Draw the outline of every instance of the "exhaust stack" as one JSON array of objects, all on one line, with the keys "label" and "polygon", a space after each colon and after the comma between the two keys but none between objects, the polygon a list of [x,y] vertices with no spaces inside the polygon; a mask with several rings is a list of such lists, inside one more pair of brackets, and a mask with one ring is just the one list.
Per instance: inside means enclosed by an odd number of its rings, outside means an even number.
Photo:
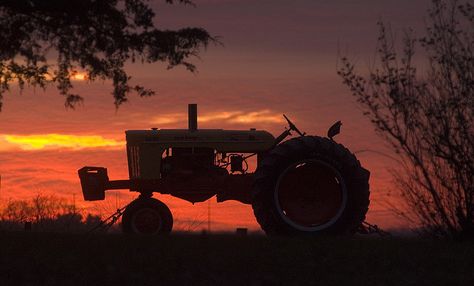
[{"label": "exhaust stack", "polygon": [[191,131],[196,131],[198,127],[197,122],[197,104],[189,104],[188,107],[188,129]]}]

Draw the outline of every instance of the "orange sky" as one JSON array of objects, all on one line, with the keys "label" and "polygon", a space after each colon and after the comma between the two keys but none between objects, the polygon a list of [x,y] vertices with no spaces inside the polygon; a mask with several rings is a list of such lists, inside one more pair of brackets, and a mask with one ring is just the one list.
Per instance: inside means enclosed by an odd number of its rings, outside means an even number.
[{"label": "orange sky", "polygon": [[[38,193],[53,194],[71,199],[75,196],[77,203],[89,210],[113,210],[116,204],[124,204],[135,197],[126,191],[110,192],[105,202],[83,202],[76,170],[85,165],[107,166],[111,180],[128,178],[124,145],[124,131],[128,129],[169,128],[187,128],[187,103],[198,103],[199,127],[206,128],[247,129],[252,127],[269,130],[276,136],[286,127],[280,114],[288,114],[301,129],[309,134],[324,135],[328,127],[337,120],[343,121],[342,133],[336,140],[354,151],[367,149],[388,152],[336,74],[338,50],[353,56],[362,68],[366,68],[374,55],[376,35],[376,21],[382,18],[390,20],[395,29],[406,25],[418,28],[422,27],[426,1],[398,1],[396,5],[390,1],[249,1],[245,0],[213,1],[197,1],[198,8],[157,5],[157,25],[171,28],[197,24],[208,29],[212,35],[220,35],[224,46],[212,46],[195,61],[199,69],[198,74],[190,74],[179,68],[167,72],[164,65],[130,65],[129,70],[137,82],[155,90],[157,95],[146,100],[132,96],[130,102],[115,111],[109,82],[88,84],[79,76],[75,82],[77,92],[85,97],[85,104],[74,110],[64,110],[62,99],[53,88],[46,91],[27,89],[21,94],[15,89],[4,97],[4,107],[0,115],[0,173],[2,177],[0,204],[11,198],[26,199]],[[359,159],[372,173],[371,180],[372,202],[368,216],[370,221],[385,227],[397,227],[403,225],[384,206],[391,184],[388,168],[396,167],[391,159],[371,153],[359,153]],[[211,202],[212,229],[232,230],[238,227],[247,227],[252,230],[259,229],[250,207],[234,202],[218,204]],[[168,196],[157,196],[169,205],[174,215],[178,229],[200,229],[206,227],[208,202],[194,205]]]}]

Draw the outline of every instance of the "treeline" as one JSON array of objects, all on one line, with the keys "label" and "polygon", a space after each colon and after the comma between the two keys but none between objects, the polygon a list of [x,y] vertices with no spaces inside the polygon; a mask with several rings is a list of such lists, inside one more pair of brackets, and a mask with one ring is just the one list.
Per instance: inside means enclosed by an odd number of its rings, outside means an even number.
[{"label": "treeline", "polygon": [[101,220],[100,216],[87,213],[84,210],[78,209],[76,205],[62,198],[59,198],[53,195],[43,195],[39,194],[28,200],[9,200],[0,207],[0,230],[17,231],[21,230],[42,231],[80,232],[88,230],[99,224]]}]

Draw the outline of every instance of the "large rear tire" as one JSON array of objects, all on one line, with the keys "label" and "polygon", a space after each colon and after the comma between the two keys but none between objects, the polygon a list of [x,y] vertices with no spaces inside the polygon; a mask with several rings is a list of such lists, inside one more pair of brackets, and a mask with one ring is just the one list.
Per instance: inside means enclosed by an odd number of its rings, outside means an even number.
[{"label": "large rear tire", "polygon": [[252,205],[256,219],[267,234],[345,234],[354,233],[358,227],[365,219],[369,204],[369,179],[370,173],[362,167],[354,155],[344,146],[326,138],[314,136],[305,136],[292,139],[280,144],[265,156],[255,173],[255,180],[252,193]]},{"label": "large rear tire", "polygon": [[128,205],[124,212],[122,219],[122,229],[124,233],[149,235],[166,234],[171,232],[173,224],[173,218],[170,210],[164,203],[156,199],[150,198],[138,198]]}]

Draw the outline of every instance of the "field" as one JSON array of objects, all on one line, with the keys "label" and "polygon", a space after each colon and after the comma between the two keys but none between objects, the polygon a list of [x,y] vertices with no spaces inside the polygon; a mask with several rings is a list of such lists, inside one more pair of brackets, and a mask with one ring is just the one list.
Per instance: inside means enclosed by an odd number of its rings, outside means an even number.
[{"label": "field", "polygon": [[339,238],[322,237],[316,238],[285,238],[258,236],[212,235],[173,235],[161,237],[141,237],[116,234],[96,234],[92,235],[78,234],[3,232],[0,236],[0,285],[201,285],[474,285],[474,243],[421,240],[417,239]]}]

